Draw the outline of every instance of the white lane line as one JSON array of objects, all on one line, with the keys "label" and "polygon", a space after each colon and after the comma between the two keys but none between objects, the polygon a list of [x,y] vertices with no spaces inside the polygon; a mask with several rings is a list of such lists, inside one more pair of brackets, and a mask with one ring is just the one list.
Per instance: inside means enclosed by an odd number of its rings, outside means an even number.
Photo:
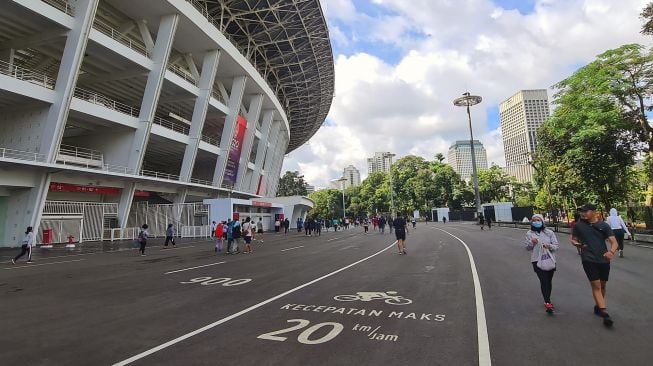
[{"label": "white lane line", "polygon": [[298,247],[294,247],[281,250],[281,252],[283,252],[296,249],[302,248],[305,246],[296,246]]},{"label": "white lane line", "polygon": [[332,272],[277,295],[217,321],[191,332],[176,338],[122,361],[116,363],[112,366],[124,366],[141,359],[183,341],[196,335],[211,329],[219,325],[239,317],[247,313],[302,289],[339,273],[368,260],[384,252],[396,245],[396,241],[387,247],[373,254]]},{"label": "white lane line", "polygon": [[164,273],[165,275],[175,273],[191,270],[199,268],[207,267],[217,265],[227,263],[223,261],[222,262],[218,262],[204,265],[198,266],[182,269],[166,272]]},{"label": "white lane line", "polygon": [[433,228],[443,232],[458,240],[465,248],[469,258],[471,270],[473,278],[476,307],[477,323],[478,353],[479,351],[479,366],[490,366],[491,362],[489,342],[484,306],[482,291],[474,259],[470,249],[466,243],[458,237],[444,230],[437,228]]},{"label": "white lane line", "polygon": [[[160,249],[161,251],[174,250],[178,250],[183,249],[196,247],[194,245],[190,245],[190,246],[177,247],[171,248],[165,248],[165,247]],[[134,248],[137,249],[139,248]]]},{"label": "white lane line", "polygon": [[64,261],[52,262],[48,263],[36,264],[31,264],[22,266],[14,267],[3,268],[3,270],[10,270],[33,267],[51,265],[56,264],[67,263],[83,261],[86,259],[75,259],[77,260]]}]

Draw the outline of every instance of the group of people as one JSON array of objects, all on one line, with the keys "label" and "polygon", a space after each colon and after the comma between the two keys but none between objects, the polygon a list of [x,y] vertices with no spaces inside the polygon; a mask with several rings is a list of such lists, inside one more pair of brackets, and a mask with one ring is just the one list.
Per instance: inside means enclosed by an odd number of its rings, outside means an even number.
[{"label": "group of people", "polygon": [[[599,219],[595,205],[588,203],[578,209],[577,215],[572,227],[571,244],[577,248],[581,259],[582,266],[590,285],[595,305],[593,309],[594,314],[601,318],[606,326],[613,326],[613,321],[607,311],[606,300],[606,292],[610,271],[610,264],[618,250],[623,257],[623,240],[625,235],[630,235],[627,227],[615,208],[610,210],[610,216],[604,221]],[[554,313],[554,306],[551,299],[553,277],[556,270],[556,253],[559,249],[560,245],[553,230],[546,228],[543,215],[535,214],[531,220],[531,228],[526,234],[525,241],[526,249],[531,251],[531,262],[534,270],[539,280],[546,312]]]},{"label": "group of people", "polygon": [[[256,234],[263,234],[263,223],[261,218],[255,223],[249,216],[244,219],[240,220],[234,220],[228,219],[219,223],[213,222],[213,237],[215,241],[215,246],[214,251],[219,254],[225,249],[225,254],[229,254],[233,255],[241,253],[240,247],[242,239],[244,242],[243,254],[253,254],[252,242]],[[223,247],[226,240],[226,248]]]}]

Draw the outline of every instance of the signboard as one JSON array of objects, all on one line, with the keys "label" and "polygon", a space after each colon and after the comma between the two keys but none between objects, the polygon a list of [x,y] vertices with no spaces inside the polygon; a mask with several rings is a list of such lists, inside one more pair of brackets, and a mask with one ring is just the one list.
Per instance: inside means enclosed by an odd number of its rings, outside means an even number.
[{"label": "signboard", "polygon": [[252,201],[252,206],[259,207],[272,207],[272,203],[266,202],[256,201]]},{"label": "signboard", "polygon": [[227,158],[223,180],[223,184],[234,185],[237,180],[237,176],[242,149],[242,146],[247,125],[247,120],[239,114],[236,121],[235,131],[230,146]]},{"label": "signboard", "polygon": [[[49,187],[49,191],[62,192],[91,193],[92,194],[115,195],[120,195],[123,189],[113,187],[91,186],[86,186],[70,184],[62,183],[51,183]],[[149,197],[151,192],[136,190],[133,196],[144,197]]]}]

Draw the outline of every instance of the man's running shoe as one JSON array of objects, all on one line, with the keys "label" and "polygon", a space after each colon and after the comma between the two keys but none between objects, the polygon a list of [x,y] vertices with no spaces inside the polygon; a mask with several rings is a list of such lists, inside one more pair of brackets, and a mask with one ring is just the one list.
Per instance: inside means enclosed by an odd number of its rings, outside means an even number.
[{"label": "man's running shoe", "polygon": [[610,327],[613,325],[613,321],[609,315],[608,313],[603,310],[599,310],[599,312],[597,315],[603,318],[603,323],[606,327]]},{"label": "man's running shoe", "polygon": [[545,303],[545,308],[547,313],[552,314],[554,311],[554,305],[551,303]]},{"label": "man's running shoe", "polygon": [[14,264],[15,266],[16,263],[15,259],[11,259],[12,264]]}]

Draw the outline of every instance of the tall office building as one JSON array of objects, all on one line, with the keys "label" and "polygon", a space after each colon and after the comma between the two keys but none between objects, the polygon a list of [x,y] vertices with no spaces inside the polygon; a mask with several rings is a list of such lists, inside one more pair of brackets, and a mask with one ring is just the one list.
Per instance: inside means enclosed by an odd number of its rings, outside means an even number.
[{"label": "tall office building", "polygon": [[367,159],[368,165],[368,174],[379,172],[390,172],[390,168],[392,164],[392,157],[389,152],[375,152],[374,156]]},{"label": "tall office building", "polygon": [[539,128],[550,116],[548,97],[546,88],[536,90],[522,90],[500,104],[500,115],[506,165],[505,171],[521,182],[529,182],[533,180],[533,168],[529,163],[530,155],[536,151],[537,147],[536,133]]},{"label": "tall office building", "polygon": [[345,187],[348,188],[354,186],[354,187],[360,185],[361,180],[360,177],[360,173],[358,169],[352,165],[350,165],[343,169],[343,177],[345,180]]},{"label": "tall office building", "polygon": [[[458,140],[449,148],[448,157],[448,164],[465,180],[470,179],[472,175],[473,169],[471,153],[471,145],[469,140]],[[483,170],[488,169],[488,164],[486,151],[482,143],[478,140],[474,140],[474,146],[477,170]]]}]

